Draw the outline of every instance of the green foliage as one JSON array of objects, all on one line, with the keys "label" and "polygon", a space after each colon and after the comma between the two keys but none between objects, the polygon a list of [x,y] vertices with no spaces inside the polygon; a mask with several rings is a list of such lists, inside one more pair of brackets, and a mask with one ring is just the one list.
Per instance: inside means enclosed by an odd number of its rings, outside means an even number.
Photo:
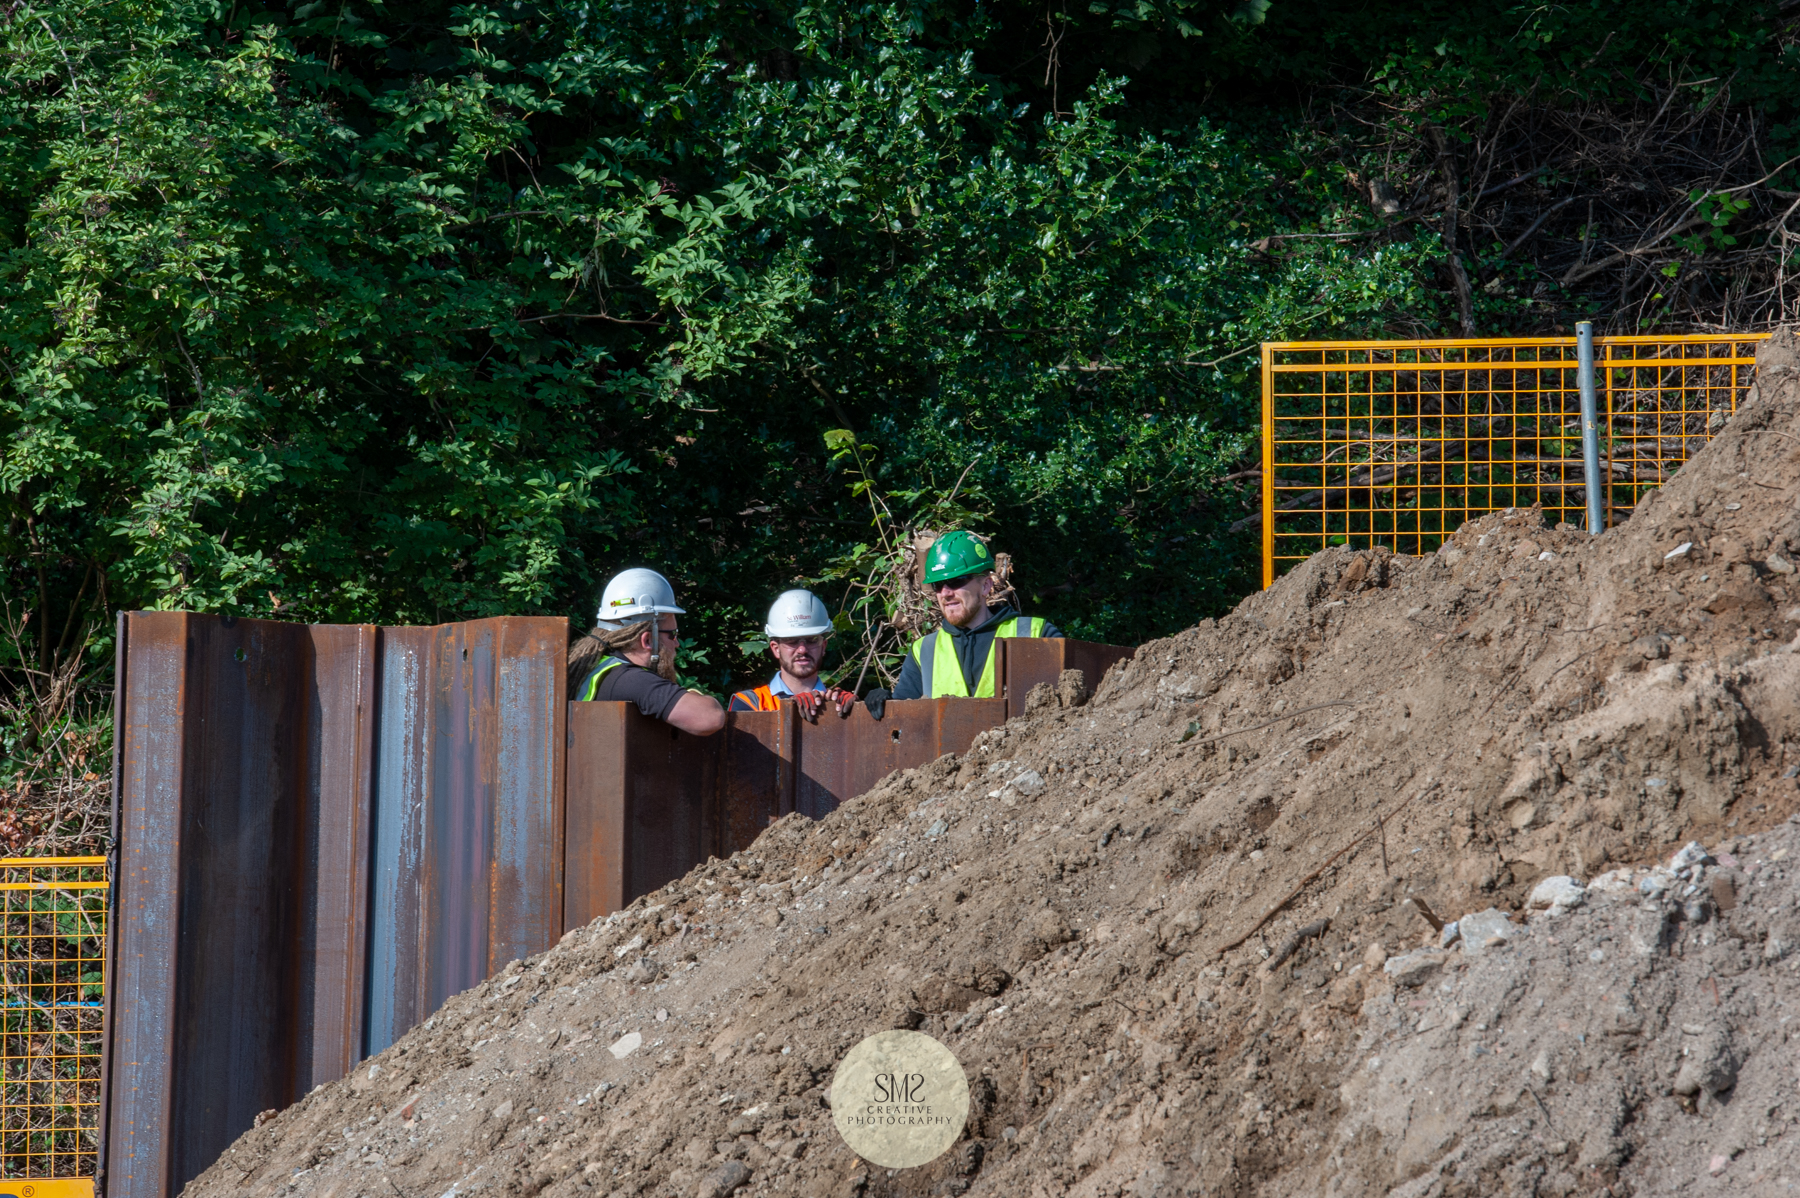
[{"label": "green foliage", "polygon": [[[1017,559],[1023,602],[1081,636],[1136,642],[1220,610],[1253,583],[1254,544],[1225,530],[1254,501],[1241,476],[1258,418],[1258,340],[1441,325],[1452,309],[1431,273],[1441,253],[1430,228],[1388,229],[1346,185],[1347,168],[1283,100],[1255,110],[1251,97],[1352,76],[1439,104],[1482,103],[1472,78],[1576,77],[1601,93],[1609,67],[1579,67],[1610,31],[1609,56],[1685,55],[1775,96],[1788,79],[1724,5],[1675,0],[1626,25],[1600,5],[1487,14],[1472,5],[1395,9],[1380,21],[1313,0],[1072,6],[1046,51],[1044,10],[1019,4],[720,5],[359,2],[224,5],[211,0],[125,0],[105,7],[20,4],[0,16],[0,493],[9,584],[47,617],[87,605],[176,607],[317,621],[425,622],[518,611],[587,615],[606,575],[642,562],[675,576],[693,613],[684,665],[715,686],[750,668],[765,603],[794,580],[829,578],[842,602],[885,522],[973,521]],[[1731,237],[1728,198],[1699,200],[1714,238]]]}]

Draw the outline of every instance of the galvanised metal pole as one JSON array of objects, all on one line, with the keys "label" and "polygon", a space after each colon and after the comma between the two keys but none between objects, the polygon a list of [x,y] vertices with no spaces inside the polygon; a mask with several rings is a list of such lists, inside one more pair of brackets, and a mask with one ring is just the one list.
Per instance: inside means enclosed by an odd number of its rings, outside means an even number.
[{"label": "galvanised metal pole", "polygon": [[1578,383],[1580,396],[1584,471],[1584,488],[1587,512],[1587,529],[1592,536],[1604,530],[1599,458],[1599,435],[1595,378],[1592,322],[1577,323]]}]

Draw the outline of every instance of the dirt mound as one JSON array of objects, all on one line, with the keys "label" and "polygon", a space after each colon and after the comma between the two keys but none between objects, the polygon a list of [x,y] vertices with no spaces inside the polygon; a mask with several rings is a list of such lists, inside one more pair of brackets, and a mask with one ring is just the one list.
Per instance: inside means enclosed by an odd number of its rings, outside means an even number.
[{"label": "dirt mound", "polygon": [[[1784,1023],[1800,994],[1787,954],[1799,935],[1786,866],[1749,868],[1749,835],[1779,826],[1800,801],[1800,590],[1791,563],[1800,544],[1800,342],[1783,333],[1763,350],[1758,385],[1725,431],[1620,528],[1594,539],[1520,509],[1475,520],[1433,556],[1326,551],[1222,619],[1145,647],[1082,707],[1048,693],[965,755],[896,775],[818,824],[790,816],[732,861],[714,863],[460,997],[381,1056],[246,1135],[187,1192],[198,1195],[751,1195],[1382,1193],[1646,1194],[1800,1176],[1786,1136],[1794,1074]],[[893,1175],[855,1159],[832,1131],[823,1091],[842,1052],[867,1033],[898,1026],[924,1029],[952,1046],[972,1078],[969,1138],[932,1165]],[[1519,924],[1532,888],[1554,874],[1589,881],[1621,864],[1658,860],[1689,838],[1728,842],[1739,860],[1619,898],[1616,873],[1570,910]],[[1470,933],[1439,955],[1438,915]]]}]

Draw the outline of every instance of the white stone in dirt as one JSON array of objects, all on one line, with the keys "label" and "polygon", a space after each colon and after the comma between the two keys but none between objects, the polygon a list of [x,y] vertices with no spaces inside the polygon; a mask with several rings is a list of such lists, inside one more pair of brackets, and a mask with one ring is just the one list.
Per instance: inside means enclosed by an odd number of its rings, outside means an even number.
[{"label": "white stone in dirt", "polygon": [[1630,868],[1621,868],[1603,873],[1591,880],[1586,889],[1589,895],[1607,898],[1630,898],[1637,894],[1636,871]]},{"label": "white stone in dirt", "polygon": [[492,1112],[492,1117],[497,1120],[504,1120],[510,1117],[514,1110],[514,1101],[509,1098],[498,1105]]},{"label": "white stone in dirt", "polygon": [[1656,955],[1666,950],[1665,940],[1668,928],[1669,912],[1659,904],[1647,903],[1630,912],[1625,927],[1626,941],[1635,953],[1641,956]]},{"label": "white stone in dirt", "polygon": [[1421,986],[1441,971],[1446,955],[1441,950],[1421,949],[1388,958],[1383,965],[1383,971],[1399,986],[1413,988]]},{"label": "white stone in dirt", "polygon": [[617,1059],[623,1059],[631,1055],[642,1045],[643,1039],[641,1034],[635,1031],[626,1034],[609,1046],[608,1051]]},{"label": "white stone in dirt", "polygon": [[1034,795],[1042,791],[1045,787],[1045,781],[1037,770],[1026,770],[1012,779],[1009,785],[1024,795]]},{"label": "white stone in dirt", "polygon": [[1693,547],[1693,542],[1684,542],[1664,555],[1664,561],[1671,561],[1686,557]]},{"label": "white stone in dirt", "polygon": [[1471,955],[1478,955],[1487,950],[1489,941],[1495,938],[1510,939],[1525,933],[1525,929],[1519,925],[1512,923],[1506,913],[1495,908],[1489,908],[1483,911],[1462,916],[1458,921],[1464,953]]},{"label": "white stone in dirt", "polygon": [[1713,859],[1699,842],[1691,841],[1672,856],[1668,869],[1673,872],[1679,872],[1697,864],[1713,864]]},{"label": "white stone in dirt", "polygon": [[1460,932],[1459,921],[1453,920],[1446,923],[1440,931],[1440,949],[1448,949],[1460,939]]},{"label": "white stone in dirt", "polygon": [[1716,1029],[1709,1028],[1698,1038],[1698,1042],[1687,1047],[1685,1058],[1672,1088],[1677,1095],[1691,1096],[1703,1089],[1709,1094],[1717,1094],[1732,1087],[1736,1083],[1738,1065],[1728,1037]]},{"label": "white stone in dirt", "polygon": [[1535,886],[1528,897],[1528,907],[1534,910],[1544,910],[1554,914],[1561,914],[1582,904],[1585,899],[1586,888],[1578,880],[1568,876],[1553,876],[1544,879]]}]

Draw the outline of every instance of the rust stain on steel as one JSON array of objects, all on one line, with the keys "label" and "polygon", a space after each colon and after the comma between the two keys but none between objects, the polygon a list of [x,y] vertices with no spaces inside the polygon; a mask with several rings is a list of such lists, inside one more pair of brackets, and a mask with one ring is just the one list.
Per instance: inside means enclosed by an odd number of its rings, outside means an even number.
[{"label": "rust stain on steel", "polygon": [[1005,722],[1005,701],[998,699],[936,699],[888,702],[883,720],[876,721],[860,704],[846,719],[822,715],[818,723],[804,725],[799,738],[799,782],[796,809],[810,818],[821,818],[847,799],[868,791],[890,772],[925,765],[946,753],[964,753],[978,733]]},{"label": "rust stain on steel", "polygon": [[795,749],[793,742],[800,722],[790,712],[728,712],[720,753],[718,793],[722,843],[712,850],[724,858],[748,847],[762,831],[792,807]]},{"label": "rust stain on steel", "polygon": [[681,876],[706,859],[717,817],[709,810],[715,803],[721,737],[696,737],[630,709],[626,715],[624,760],[626,765],[625,900],[653,891]]},{"label": "rust stain on steel", "polygon": [[134,613],[127,617],[128,670],[123,723],[120,840],[120,932],[115,967],[107,1163],[109,1194],[170,1195],[213,1161],[262,1109],[286,1104],[312,1069],[296,1048],[315,1033],[297,999],[303,971],[298,948],[307,911],[297,897],[309,863],[295,847],[306,843],[311,650],[303,626],[172,613]]},{"label": "rust stain on steel", "polygon": [[424,1019],[448,997],[476,985],[509,961],[552,946],[562,932],[563,742],[558,717],[563,710],[567,624],[561,619],[508,617],[426,628],[382,629],[380,716],[375,758],[373,917],[364,1053],[374,1056]]},{"label": "rust stain on steel", "polygon": [[297,1100],[314,1085],[345,1076],[361,1057],[366,951],[377,630],[371,625],[328,626],[307,626],[312,686],[306,717],[302,859],[298,889],[302,910],[295,1006],[303,1013],[295,1050],[300,1063],[288,1101]]},{"label": "rust stain on steel", "polygon": [[114,825],[118,842],[116,945],[122,948],[109,963],[108,1094],[106,1159],[103,1166],[112,1195],[134,1198],[162,1198],[171,1189],[169,1176],[176,1002],[177,912],[180,906],[180,808],[186,704],[187,641],[185,617],[162,614],[125,620],[132,659],[115,734],[121,744],[121,813]]},{"label": "rust stain on steel", "polygon": [[491,872],[490,951],[483,979],[511,962],[552,947],[563,933],[564,737],[560,725],[566,709],[566,660],[569,638],[567,620],[510,618],[497,621],[498,738],[491,757],[495,767],[495,850]]},{"label": "rust stain on steel", "polygon": [[563,927],[565,932],[626,906],[625,891],[626,766],[623,755],[627,702],[571,701],[567,705],[564,862],[565,872]]}]

